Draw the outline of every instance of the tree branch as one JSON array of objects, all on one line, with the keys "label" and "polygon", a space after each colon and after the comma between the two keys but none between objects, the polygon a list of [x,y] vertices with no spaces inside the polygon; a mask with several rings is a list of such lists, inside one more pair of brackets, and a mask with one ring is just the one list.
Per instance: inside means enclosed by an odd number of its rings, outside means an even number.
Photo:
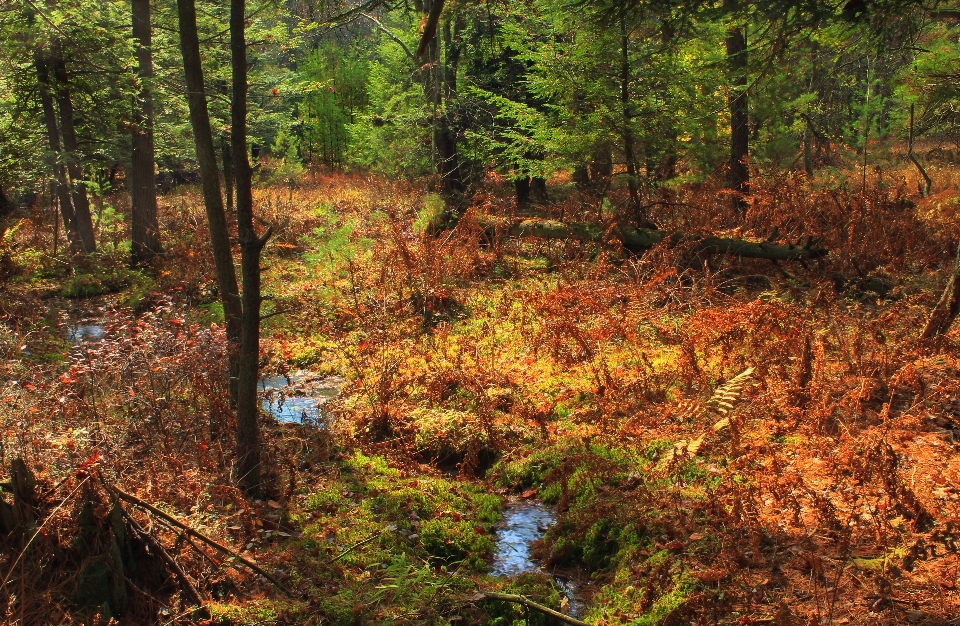
[{"label": "tree branch", "polygon": [[385,27],[380,21],[366,13],[361,12],[360,15],[372,21],[377,27],[380,30],[396,43],[400,45],[406,54],[412,61],[416,60],[414,55],[403,41],[394,33]]},{"label": "tree branch", "polygon": [[586,622],[581,621],[577,619],[554,610],[520,595],[508,594],[493,592],[480,592],[471,598],[471,601],[492,600],[521,604],[528,608],[545,614],[551,616],[564,623],[576,626],[587,626]]},{"label": "tree branch", "polygon": [[117,497],[151,512],[218,550],[232,556],[252,570],[267,579],[292,598],[295,594],[278,580],[253,562],[194,529],[152,505],[107,483],[101,477],[101,482],[107,490],[113,492]]}]

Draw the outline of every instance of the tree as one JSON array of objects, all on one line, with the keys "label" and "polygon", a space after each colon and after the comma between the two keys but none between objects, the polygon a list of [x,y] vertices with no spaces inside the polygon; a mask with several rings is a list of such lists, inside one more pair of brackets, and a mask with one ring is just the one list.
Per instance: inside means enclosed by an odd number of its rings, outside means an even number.
[{"label": "tree", "polygon": [[72,200],[75,226],[80,243],[81,250],[86,253],[94,252],[96,248],[92,219],[83,172],[75,127],[75,120],[68,73],[62,50],[62,44],[59,37],[53,37],[50,48],[51,52],[49,59],[55,82],[55,98],[59,112],[60,129],[69,178],[70,194]]},{"label": "tree", "polygon": [[247,97],[248,87],[245,33],[245,0],[231,0],[230,34],[233,87],[232,92],[232,148],[233,166],[236,184],[236,207],[241,255],[242,289],[242,320],[237,401],[238,417],[236,473],[240,483],[250,491],[258,491],[260,487],[260,441],[257,392],[259,360],[260,311],[262,302],[260,256],[271,234],[271,228],[258,237],[254,227],[252,184],[252,174],[248,158],[247,135]]},{"label": "tree", "polygon": [[428,108],[432,108],[432,135],[433,155],[441,192],[448,200],[455,198],[465,190],[465,186],[460,166],[460,157],[457,146],[457,131],[453,118],[454,111],[453,104],[457,97],[457,73],[460,53],[459,42],[459,32],[462,26],[457,16],[448,16],[442,26],[443,56],[441,57],[441,38],[430,32],[435,31],[442,14],[443,0],[417,0],[417,10],[427,15],[423,41],[416,54],[424,63],[421,69],[424,93]]},{"label": "tree", "polygon": [[744,196],[748,193],[749,174],[747,166],[749,142],[747,78],[746,74],[747,62],[747,44],[744,29],[733,25],[729,30],[725,42],[730,74],[729,104],[731,132],[729,170],[729,188],[735,193],[733,202],[736,213],[742,217],[746,210]]},{"label": "tree", "polygon": [[229,370],[231,381],[231,395],[235,402],[238,398],[237,384],[239,380],[240,364],[242,308],[230,244],[228,226],[219,184],[219,170],[216,159],[204,85],[194,0],[178,0],[177,5],[182,57],[190,117],[196,151],[196,156],[200,170],[202,191],[216,270],[219,293],[223,308],[229,348]]},{"label": "tree", "polygon": [[41,102],[49,149],[48,154],[48,162],[55,181],[54,184],[61,214],[65,226],[72,251],[79,252],[83,249],[83,244],[79,234],[76,217],[69,191],[65,166],[59,159],[61,148],[60,134],[50,87],[50,77],[45,53],[43,47],[37,46],[34,51],[33,64],[38,78],[38,91]]},{"label": "tree", "polygon": [[143,265],[162,252],[157,214],[157,199],[156,194],[153,125],[154,110],[151,82],[153,78],[152,39],[150,0],[132,0],[132,22],[138,62],[138,77],[141,88],[139,96],[134,105],[131,166],[131,259],[134,266]]}]

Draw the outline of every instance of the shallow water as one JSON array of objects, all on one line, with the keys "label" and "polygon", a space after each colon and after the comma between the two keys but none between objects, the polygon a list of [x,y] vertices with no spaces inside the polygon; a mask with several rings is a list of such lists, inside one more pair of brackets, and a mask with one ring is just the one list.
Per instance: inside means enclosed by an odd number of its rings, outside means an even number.
[{"label": "shallow water", "polygon": [[279,421],[288,422],[299,422],[320,425],[324,420],[322,406],[330,399],[336,396],[343,381],[335,377],[322,378],[317,373],[300,371],[287,376],[266,377],[259,381],[259,389],[262,396],[261,407]]},{"label": "shallow water", "polygon": [[[552,508],[537,502],[518,501],[508,505],[504,512],[503,519],[498,525],[496,550],[491,574],[498,577],[515,576],[521,573],[543,571],[540,565],[531,555],[532,544],[543,537],[545,532],[556,521]],[[577,584],[566,578],[554,576],[555,582],[569,603],[564,613],[576,618],[581,617],[586,607],[585,602],[577,593]]]},{"label": "shallow water", "polygon": [[541,504],[532,502],[518,502],[507,507],[497,534],[497,545],[491,575],[496,576],[514,576],[521,573],[539,571],[541,566],[531,557],[531,543],[542,538],[546,530],[554,521],[554,515],[551,509]]},{"label": "shallow water", "polygon": [[66,339],[76,346],[85,343],[99,343],[103,338],[106,332],[104,327],[100,325],[90,324],[83,324],[66,328]]}]

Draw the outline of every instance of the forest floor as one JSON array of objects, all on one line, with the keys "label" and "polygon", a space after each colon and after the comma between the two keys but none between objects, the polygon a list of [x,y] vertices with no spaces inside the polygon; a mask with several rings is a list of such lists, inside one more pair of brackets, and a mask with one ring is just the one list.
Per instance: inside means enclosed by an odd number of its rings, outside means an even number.
[{"label": "forest floor", "polygon": [[[234,415],[225,403],[224,340],[200,196],[184,187],[161,199],[167,256],[149,273],[126,270],[121,214],[108,207],[100,218],[100,253],[74,266],[54,250],[49,218],[39,213],[5,223],[0,250],[0,463],[16,484],[18,458],[37,481],[26,509],[6,495],[0,520],[10,532],[0,539],[1,608],[10,623],[214,623],[253,624],[548,623],[542,614],[481,596],[483,592],[515,593],[561,611],[569,604],[550,571],[575,581],[586,607],[579,619],[591,624],[960,624],[960,452],[960,345],[956,329],[934,344],[917,339],[950,274],[960,226],[957,186],[946,169],[932,172],[946,191],[921,200],[894,176],[873,177],[865,191],[836,177],[757,176],[747,216],[731,216],[729,199],[708,184],[669,191],[650,212],[668,230],[794,242],[815,234],[832,254],[804,265],[701,254],[692,245],[662,246],[636,256],[609,242],[489,238],[478,218],[524,214],[609,223],[613,204],[554,180],[557,200],[518,209],[506,191],[478,192],[456,227],[434,236],[424,232],[439,202],[419,189],[361,176],[317,173],[293,187],[259,191],[260,214],[278,231],[265,253],[264,377],[306,371],[338,381],[339,393],[323,405],[319,424],[279,422],[263,414],[268,486],[260,499],[245,498],[230,479]],[[514,577],[493,577],[489,570],[503,507],[515,498],[552,504],[556,518],[535,548],[543,570]],[[257,564],[281,584],[269,582],[238,560],[110,488],[135,496]],[[69,328],[102,326],[102,338],[72,345]]]}]

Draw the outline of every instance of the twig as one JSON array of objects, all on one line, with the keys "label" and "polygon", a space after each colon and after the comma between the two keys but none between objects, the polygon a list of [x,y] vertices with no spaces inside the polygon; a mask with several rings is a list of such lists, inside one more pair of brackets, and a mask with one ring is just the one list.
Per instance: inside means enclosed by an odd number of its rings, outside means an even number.
[{"label": "twig", "polygon": [[199,592],[180,567],[169,554],[158,540],[142,528],[137,521],[132,518],[122,506],[119,508],[122,515],[128,522],[139,537],[148,543],[156,550],[160,557],[174,573],[181,585],[193,599],[196,604],[203,610],[206,610],[205,603]]},{"label": "twig", "polygon": [[520,604],[528,608],[551,616],[565,623],[577,626],[589,626],[584,622],[540,604],[520,595],[499,593],[495,592],[480,592],[471,598],[471,601],[490,600],[495,600]]},{"label": "twig", "polygon": [[171,607],[160,600],[154,596],[143,590],[138,587],[130,578],[123,574],[124,580],[129,584],[131,588],[147,598],[155,602],[165,609],[170,609]]},{"label": "twig", "polygon": [[362,546],[370,542],[380,536],[384,532],[381,530],[353,545],[342,552],[330,560],[328,564],[333,564],[357,548]]},{"label": "twig", "polygon": [[120,498],[151,512],[183,530],[188,534],[193,536],[220,551],[232,556],[252,570],[267,579],[288,595],[294,597],[294,593],[273,576],[251,561],[233,550],[217,542],[150,504],[109,484],[101,477],[102,482],[107,490],[113,492]]}]

